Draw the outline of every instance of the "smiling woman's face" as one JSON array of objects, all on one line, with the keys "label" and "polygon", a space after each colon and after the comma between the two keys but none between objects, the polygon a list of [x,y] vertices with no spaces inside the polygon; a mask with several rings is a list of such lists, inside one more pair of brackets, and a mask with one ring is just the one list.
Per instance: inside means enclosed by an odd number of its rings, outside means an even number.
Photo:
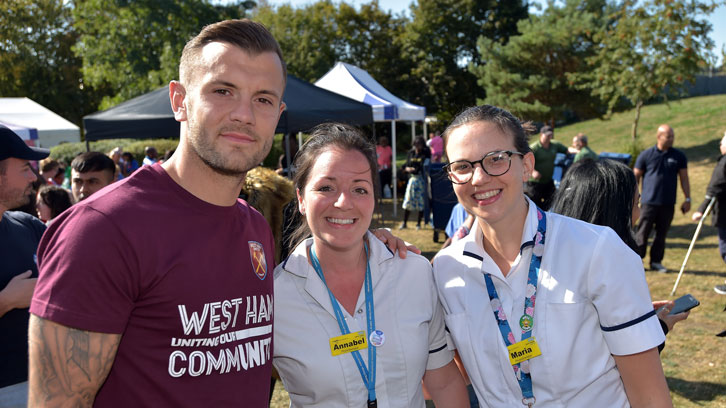
[{"label": "smiling woman's face", "polygon": [[363,154],[354,150],[343,150],[335,146],[321,153],[316,160],[302,194],[298,190],[298,201],[300,212],[305,215],[308,225],[317,244],[337,249],[350,249],[362,244],[363,237],[370,226],[375,205],[374,188],[369,162]]}]

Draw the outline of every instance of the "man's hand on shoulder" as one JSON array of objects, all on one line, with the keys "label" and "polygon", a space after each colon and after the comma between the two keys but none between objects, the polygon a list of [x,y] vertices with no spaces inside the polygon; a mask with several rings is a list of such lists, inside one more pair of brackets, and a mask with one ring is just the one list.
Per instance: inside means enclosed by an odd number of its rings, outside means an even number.
[{"label": "man's hand on shoulder", "polygon": [[407,250],[415,253],[420,255],[421,250],[414,245],[406,243],[405,241],[395,236],[387,229],[380,228],[371,231],[374,235],[388,247],[394,254],[398,251],[398,254],[401,259],[405,259],[406,257]]},{"label": "man's hand on shoulder", "polygon": [[37,278],[31,278],[32,270],[27,270],[11,279],[6,286],[0,292],[0,318],[12,309],[23,309],[29,307],[33,292],[36,284]]}]

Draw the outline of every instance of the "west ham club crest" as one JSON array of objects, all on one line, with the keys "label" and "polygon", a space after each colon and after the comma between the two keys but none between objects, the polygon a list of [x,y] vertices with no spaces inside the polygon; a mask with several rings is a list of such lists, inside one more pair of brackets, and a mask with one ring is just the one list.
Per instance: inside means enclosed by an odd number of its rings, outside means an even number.
[{"label": "west ham club crest", "polygon": [[254,272],[261,280],[265,279],[267,272],[267,268],[264,250],[263,246],[259,242],[253,241],[248,241],[252,266]]}]

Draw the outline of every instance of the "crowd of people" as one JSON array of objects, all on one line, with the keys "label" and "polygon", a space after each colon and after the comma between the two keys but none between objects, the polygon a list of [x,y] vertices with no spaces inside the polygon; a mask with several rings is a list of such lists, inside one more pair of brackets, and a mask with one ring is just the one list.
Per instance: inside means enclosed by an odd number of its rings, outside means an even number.
[{"label": "crowd of people", "polygon": [[[388,140],[380,137],[378,147],[356,128],[334,122],[317,126],[303,145],[291,143],[279,160],[279,173],[293,178],[296,194],[292,210],[300,221],[290,236],[291,252],[284,260],[274,258],[276,241],[264,217],[239,197],[247,174],[269,154],[277,122],[283,110],[286,68],[280,48],[266,27],[245,18],[210,24],[186,44],[180,60],[178,80],[170,81],[170,100],[175,119],[181,123],[179,146],[160,160],[155,148],[148,147],[141,167],[123,150],[83,153],[72,160],[68,183],[61,163],[48,159],[49,150],[28,146],[8,128],[0,127],[0,331],[5,339],[0,352],[0,406],[268,406],[273,364],[295,406],[422,407],[427,396],[439,407],[494,406],[547,406],[672,407],[658,352],[668,331],[688,313],[669,315],[673,302],[652,302],[642,265],[649,233],[656,230],[649,266],[662,272],[664,240],[673,217],[678,178],[685,198],[680,210],[690,211],[690,192],[685,155],[673,147],[674,130],[665,124],[658,128],[656,145],[638,156],[634,171],[614,161],[599,160],[580,133],[569,148],[553,140],[555,130],[544,125],[533,143],[527,138],[534,129],[502,108],[485,105],[468,108],[454,118],[441,135],[415,138],[403,169],[407,176],[402,229],[415,210],[420,228],[423,216],[423,163],[442,161],[459,203],[448,245],[429,261],[387,232],[369,230],[375,206],[393,164]],[[726,203],[723,159],[719,160],[704,201]],[[556,153],[575,154],[575,161],[556,190],[553,179]],[[722,256],[726,261],[726,230],[722,214],[716,217]],[[37,216],[13,210],[29,203],[37,199]],[[40,161],[40,179],[30,161]],[[702,218],[706,203],[692,217]]]}]

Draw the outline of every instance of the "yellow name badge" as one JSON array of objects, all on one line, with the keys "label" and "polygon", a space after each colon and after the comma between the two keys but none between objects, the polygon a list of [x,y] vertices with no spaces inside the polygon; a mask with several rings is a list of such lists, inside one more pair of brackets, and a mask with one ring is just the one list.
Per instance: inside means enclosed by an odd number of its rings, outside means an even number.
[{"label": "yellow name badge", "polygon": [[351,333],[335,337],[329,339],[332,357],[358,350],[364,349],[368,347],[364,330],[359,332]]},{"label": "yellow name badge", "polygon": [[508,348],[510,363],[513,365],[532,358],[541,355],[541,352],[534,337],[529,338],[508,346]]}]

